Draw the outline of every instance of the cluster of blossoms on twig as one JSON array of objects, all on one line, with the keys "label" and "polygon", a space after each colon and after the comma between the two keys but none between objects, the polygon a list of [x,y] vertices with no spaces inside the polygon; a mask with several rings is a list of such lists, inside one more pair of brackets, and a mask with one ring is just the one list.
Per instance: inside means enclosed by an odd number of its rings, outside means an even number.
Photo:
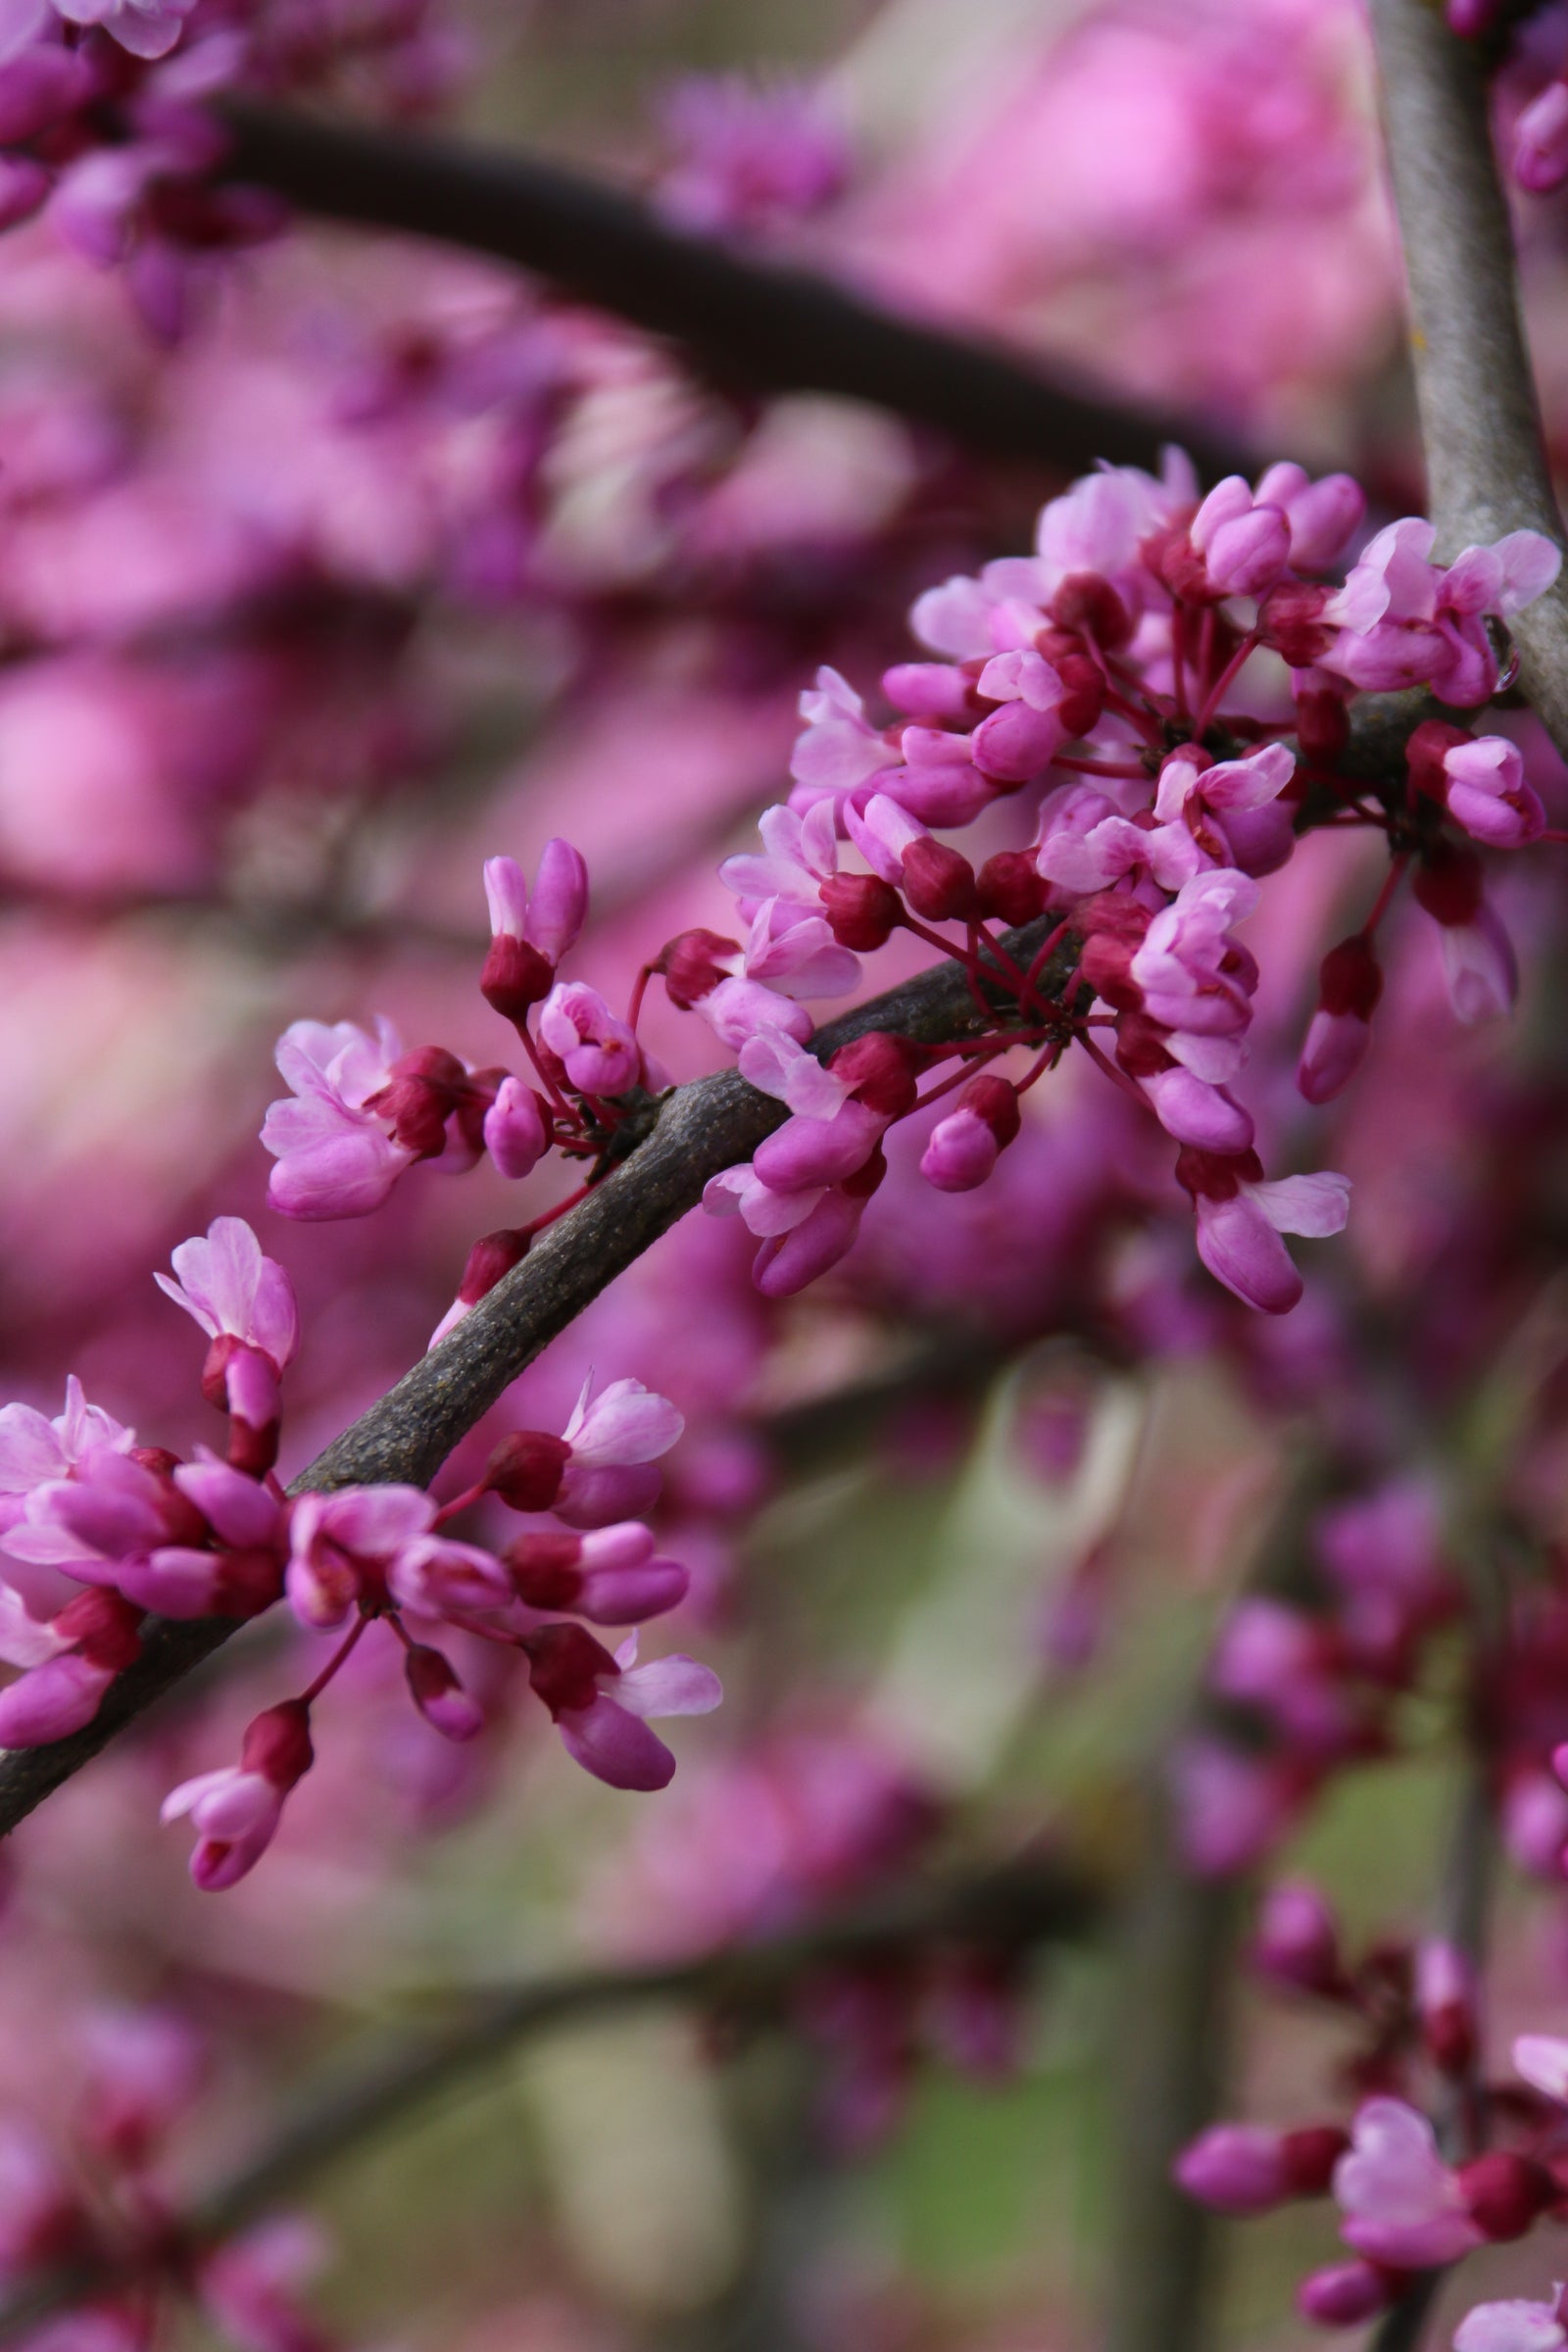
[{"label": "cluster of blossoms on twig", "polygon": [[[393,1033],[297,1023],[279,1053],[297,1099],[270,1114],[273,1204],[295,1215],[362,1214],[418,1157],[461,1168],[487,1147],[504,1175],[528,1174],[551,1146],[592,1160],[663,1079],[636,1039],[644,989],[655,973],[791,1114],[746,1165],[712,1179],[706,1202],[758,1237],[757,1286],[772,1298],[795,1293],[845,1256],[885,1172],[883,1140],[892,1124],[952,1094],[920,1164],[938,1190],[972,1190],[1019,1133],[1021,1097],[1075,1045],[1173,1139],[1203,1264],[1250,1305],[1286,1312],[1302,1289],[1281,1235],[1337,1233],[1348,1215],[1348,1184],[1334,1173],[1264,1179],[1250,1112],[1233,1089],[1245,1064],[1259,966],[1237,931],[1308,826],[1381,829],[1392,853],[1388,879],[1361,928],[1329,954],[1298,1081],[1308,1102],[1323,1103],[1348,1083],[1365,1051],[1381,984],[1375,933],[1405,873],[1439,930],[1455,1014],[1474,1023],[1511,1004],[1517,972],[1471,842],[1516,848],[1546,833],[1514,744],[1440,718],[1415,731],[1403,786],[1372,800],[1336,770],[1358,693],[1424,683],[1450,710],[1480,708],[1503,689],[1501,625],[1556,576],[1558,550],[1527,530],[1436,565],[1431,524],[1408,518],[1379,532],[1338,588],[1318,578],[1357,530],[1364,503],[1354,482],[1276,466],[1253,490],[1234,476],[1202,499],[1176,452],[1162,480],[1127,467],[1093,474],[1043,510],[1034,557],[1003,560],[921,595],[911,624],[935,659],[894,664],[881,683],[899,716],[878,729],[846,680],[826,669],[805,698],[790,799],[761,818],[762,850],[724,862],[744,936],[688,930],[646,965],[623,1018],[590,985],[555,976],[587,905],[582,860],[563,842],[548,847],[532,893],[511,859],[486,867],[494,939],[482,985],[490,1004],[514,1021],[544,1092],[433,1048],[403,1054]],[[936,1046],[877,1030],[818,1060],[806,1000],[847,994],[896,930],[956,957],[969,976],[977,1034]],[[941,838],[1031,786],[1040,808],[1033,846],[973,862]],[[477,1245],[445,1329],[521,1255],[539,1221]],[[1016,955],[996,927],[1045,918],[1044,937]],[[1017,1077],[992,1067],[1014,1053],[1028,1059]]]},{"label": "cluster of blossoms on twig", "polygon": [[[1359,2101],[1348,2125],[1332,2120],[1287,2131],[1225,2123],[1204,2131],[1177,2159],[1176,2178],[1188,2193],[1218,2211],[1240,2217],[1263,2214],[1295,2199],[1333,2195],[1349,2259],[1312,2273],[1298,2290],[1301,2313],[1324,2326],[1358,2326],[1391,2307],[1414,2285],[1416,2274],[1454,2264],[1485,2245],[1521,2238],[1540,2218],[1568,2219],[1568,2042],[1531,2034],[1513,2042],[1514,2080],[1492,2081],[1482,2071],[1479,1997],[1473,1968],[1452,1943],[1381,1941],[1351,1964],[1329,1907],[1309,1884],[1275,1887],[1264,1903],[1252,1951],[1253,1968],[1273,1989],[1326,2004],[1354,2025],[1357,2042],[1343,2075]],[[1453,2339],[1457,2352],[1559,2352],[1568,2338],[1568,2304],[1508,2301],[1478,2305],[1461,2321]],[[1425,2071],[1441,2127],[1420,2100],[1417,2077]]]},{"label": "cluster of blossoms on twig", "polygon": [[16,2297],[69,2267],[102,2272],[122,2282],[38,2322],[18,2339],[32,2352],[146,2352],[174,2300],[191,2302],[222,2340],[243,2352],[329,2352],[335,2337],[303,2307],[302,2291],[327,2256],[323,2232],[303,2214],[280,2213],[218,2243],[188,2232],[167,2175],[171,2142],[199,2102],[209,2075],[205,2038],[180,2010],[160,2007],[97,2009],[78,2019],[78,2078],[68,2130],[57,2142],[28,2115],[0,2117],[0,2286]]},{"label": "cluster of blossoms on twig", "polygon": [[[638,1664],[637,1626],[678,1604],[689,1580],[638,1516],[659,1494],[658,1460],[680,1437],[681,1415],[634,1380],[585,1387],[563,1434],[519,1430],[499,1443],[480,1481],[443,1505],[420,1487],[388,1485],[286,1495],[273,1471],[280,1432],[279,1383],[300,1340],[292,1286],[241,1219],[221,1218],[173,1252],[177,1282],[158,1278],[210,1338],[203,1393],[229,1417],[227,1459],[203,1447],[186,1463],[88,1404],[74,1379],[57,1419],[16,1402],[0,1410],[0,1544],[16,1567],[0,1589],[0,1654],[24,1671],[0,1696],[0,1744],[21,1748],[59,1740],[92,1721],[114,1677],[139,1655],[143,1617],[250,1619],[284,1599],[303,1628],[344,1636],[308,1689],[261,1713],[247,1729],[238,1764],[185,1782],[164,1803],[165,1820],[189,1816],[198,1834],[191,1875],[209,1890],[234,1885],[272,1841],[287,1796],[313,1764],[312,1708],[368,1628],[379,1623],[401,1643],[413,1704],[446,1738],[466,1741],[483,1718],[436,1637],[455,1628],[523,1653],[531,1683],[576,1761],[612,1787],[647,1789],[666,1785],[675,1761],[647,1719],[710,1710],[720,1693],[711,1671],[680,1655]],[[500,1553],[447,1535],[448,1523],[487,1495],[557,1523],[530,1529]],[[612,1654],[586,1627],[632,1627]]]}]

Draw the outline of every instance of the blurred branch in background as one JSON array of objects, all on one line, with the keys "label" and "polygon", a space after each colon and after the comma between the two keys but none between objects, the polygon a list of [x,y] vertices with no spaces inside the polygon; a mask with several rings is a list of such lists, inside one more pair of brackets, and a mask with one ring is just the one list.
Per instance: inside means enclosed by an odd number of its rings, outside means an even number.
[{"label": "blurred branch in background", "polygon": [[518,265],[581,299],[676,342],[721,384],[758,392],[826,391],[881,406],[951,436],[980,459],[1074,472],[1101,461],[1157,468],[1163,444],[1180,440],[1203,474],[1255,470],[1253,453],[1193,417],[1154,413],[993,344],[914,322],[800,267],[685,232],[635,197],[582,173],[527,157],[234,104],[225,111],[233,142],[227,170],[233,180],[266,186],[311,214],[452,243]]},{"label": "blurred branch in background", "polygon": [[[569,2023],[655,2005],[682,2004],[706,2010],[732,2028],[771,2019],[817,1972],[954,1945],[1004,1959],[1081,1937],[1100,1925],[1109,1904],[1108,1890],[1081,1871],[1041,1854],[917,1886],[763,1942],[665,1965],[563,1975],[484,1997],[454,2023],[378,2049],[323,2087],[262,2150],[182,2219],[173,2234],[193,2253],[228,2235],[386,2128],[400,2125],[524,2038]],[[63,2270],[0,2312],[0,2340],[12,2340],[50,2311],[124,2280],[124,2274],[78,2268]],[[165,2242],[154,2259],[168,2260]]]}]

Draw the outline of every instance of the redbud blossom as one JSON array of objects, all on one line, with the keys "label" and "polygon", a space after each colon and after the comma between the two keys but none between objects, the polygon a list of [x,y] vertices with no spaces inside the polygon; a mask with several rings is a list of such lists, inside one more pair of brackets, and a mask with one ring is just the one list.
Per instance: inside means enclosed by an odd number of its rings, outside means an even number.
[{"label": "redbud blossom", "polygon": [[1411,2269],[1428,2268],[1454,2261],[1484,2242],[1484,2233],[1470,2212],[1458,2175],[1439,2155],[1434,2130],[1428,2118],[1400,2099],[1380,2097],[1365,2101],[1354,2119],[1351,2148],[1334,2168],[1333,2192],[1345,2215],[1341,2235],[1359,2252],[1379,2262]]},{"label": "redbud blossom", "polygon": [[674,1756],[647,1727],[646,1718],[706,1713],[720,1704],[721,1689],[712,1671],[684,1656],[673,1655],[637,1666],[637,1634],[630,1635],[612,1656],[578,1625],[549,1624],[522,1640],[530,1661],[532,1688],[548,1706],[570,1755],[585,1769],[613,1788],[646,1791],[665,1787],[675,1772]]},{"label": "redbud blossom", "polygon": [[257,1716],[245,1732],[239,1766],[223,1768],[179,1785],[164,1801],[161,1817],[165,1823],[189,1814],[200,1836],[189,1864],[192,1878],[203,1890],[220,1891],[235,1884],[253,1868],[276,1833],[285,1798],[314,1762],[307,1706],[291,1699]]},{"label": "redbud blossom", "polygon": [[1560,2294],[1549,2304],[1525,2300],[1506,2300],[1475,2306],[1460,2322],[1452,2338],[1453,2352],[1561,2352],[1568,2339],[1568,2330],[1560,2318]]},{"label": "redbud blossom", "polygon": [[920,1162],[920,1174],[940,1191],[956,1192],[974,1189],[990,1175],[1001,1150],[1017,1138],[1021,1124],[1016,1089],[1004,1080],[982,1074],[969,1081],[958,1093],[956,1106],[935,1126]]},{"label": "redbud blossom", "polygon": [[550,993],[556,967],[576,941],[587,915],[588,872],[580,854],[564,840],[552,839],[542,851],[531,900],[522,871],[511,858],[493,858],[484,864],[484,881],[492,928],[492,943],[480,982],[481,991],[496,1010],[515,1022]]},{"label": "redbud blossom", "polygon": [[637,1083],[641,1070],[641,1053],[629,1027],[612,1012],[601,995],[583,982],[558,983],[547,996],[538,1017],[541,1042],[563,1061],[569,1083],[583,1093],[613,1097]]},{"label": "redbud blossom", "polygon": [[1383,973],[1369,939],[1356,933],[1329,951],[1320,966],[1320,1003],[1307,1031],[1297,1075],[1298,1089],[1307,1102],[1319,1105],[1334,1099],[1359,1068],[1371,1041],[1371,1017],[1382,995]]},{"label": "redbud blossom", "polygon": [[529,1175],[549,1149],[550,1133],[549,1109],[538,1093],[512,1075],[503,1080],[483,1121],[484,1144],[501,1175],[515,1182]]}]

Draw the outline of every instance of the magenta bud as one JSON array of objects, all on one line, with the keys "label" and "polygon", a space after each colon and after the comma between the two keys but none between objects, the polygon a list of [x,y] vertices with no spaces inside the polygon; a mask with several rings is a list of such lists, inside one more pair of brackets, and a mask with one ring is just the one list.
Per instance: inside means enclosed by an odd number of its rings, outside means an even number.
[{"label": "magenta bud", "polygon": [[459,1742],[473,1739],[483,1728],[483,1714],[475,1702],[464,1690],[458,1676],[444,1655],[434,1648],[416,1644],[406,1652],[405,1669],[409,1689],[419,1713],[445,1738]]},{"label": "magenta bud", "polygon": [[1345,2327],[1358,2326],[1388,2308],[1401,2293],[1406,2275],[1361,2260],[1327,2267],[1308,2276],[1297,2290],[1297,2306],[1304,2317],[1322,2326]]},{"label": "magenta bud", "polygon": [[1205,2131],[1177,2156],[1172,2169],[1174,2179],[1187,2194],[1212,2209],[1240,2217],[1267,2212],[1290,2197],[1291,2186],[1284,2155],[1284,2136],[1276,2131],[1246,2125],[1217,2125]]},{"label": "magenta bud", "polygon": [[548,1510],[556,1500],[571,1449],[561,1437],[542,1432],[515,1432],[501,1440],[491,1453],[485,1472],[485,1486],[515,1510],[529,1512]]}]

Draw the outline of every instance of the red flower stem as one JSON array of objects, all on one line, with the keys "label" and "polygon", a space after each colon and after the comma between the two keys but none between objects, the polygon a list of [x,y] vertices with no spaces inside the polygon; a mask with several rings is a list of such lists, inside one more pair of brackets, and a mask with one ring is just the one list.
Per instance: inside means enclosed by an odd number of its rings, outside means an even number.
[{"label": "red flower stem", "polygon": [[521,1230],[532,1237],[544,1231],[580,1202],[592,1189],[591,1184],[586,1182]]},{"label": "red flower stem", "polygon": [[445,1504],[439,1507],[432,1522],[432,1529],[438,1529],[482,1498],[490,1490],[486,1482],[481,1480]]},{"label": "red flower stem", "polygon": [[1389,907],[1409,863],[1409,854],[1405,853],[1396,858],[1392,862],[1372,910],[1363,927],[1363,936],[1370,942]]},{"label": "red flower stem", "polygon": [[346,1638],[316,1679],[300,1696],[299,1704],[310,1707],[335,1677],[354,1649],[370,1622],[372,1612],[364,1612],[357,1617]]},{"label": "red flower stem", "polygon": [[1132,1080],[1111,1061],[1086,1033],[1079,1032],[1078,1040],[1098,1067],[1150,1115],[1154,1115],[1152,1104]]},{"label": "red flower stem", "polygon": [[534,1069],[547,1091],[553,1104],[568,1130],[581,1130],[581,1120],[545,1068],[532,1036],[524,1022],[514,1022]]},{"label": "red flower stem", "polygon": [[635,1036],[637,1029],[647,987],[656,967],[646,962],[638,972],[629,1001],[627,1014],[627,1025]]},{"label": "red flower stem", "polygon": [[1054,1039],[1045,1047],[1022,1078],[1015,1083],[1015,1093],[1020,1097],[1032,1087],[1040,1077],[1054,1066],[1062,1052],[1060,1041]]},{"label": "red flower stem", "polygon": [[[1187,608],[1178,603],[1173,611],[1171,637],[1173,677],[1176,714],[1184,719],[1189,716],[1186,686],[1185,662],[1188,613]],[[1199,731],[1195,725],[1194,734]]]},{"label": "red flower stem", "polygon": [[1244,636],[1233,655],[1211,686],[1200,710],[1193,723],[1193,737],[1199,741],[1214,716],[1224,693],[1259,642],[1255,628]]}]

